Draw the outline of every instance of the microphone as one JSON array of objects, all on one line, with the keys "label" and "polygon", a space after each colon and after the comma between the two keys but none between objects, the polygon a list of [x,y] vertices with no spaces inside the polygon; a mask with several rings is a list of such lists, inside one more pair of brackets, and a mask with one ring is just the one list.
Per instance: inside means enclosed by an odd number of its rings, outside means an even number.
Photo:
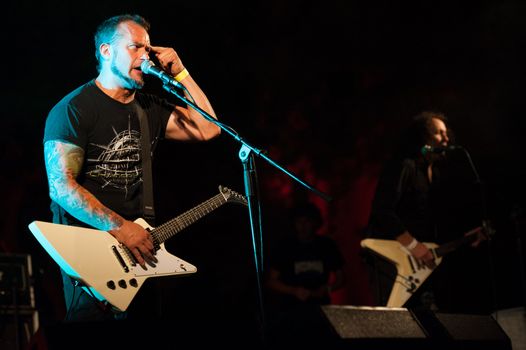
[{"label": "microphone", "polygon": [[450,151],[462,149],[462,147],[460,146],[455,145],[451,145],[440,147],[433,147],[428,145],[424,145],[421,149],[421,154],[425,155],[429,153],[439,153],[437,154],[444,153]]},{"label": "microphone", "polygon": [[181,88],[182,86],[181,82],[176,81],[174,77],[171,76],[161,69],[156,66],[155,65],[152,61],[148,60],[143,60],[140,67],[143,73],[150,75],[153,75],[157,77],[162,80],[164,84],[171,85]]}]

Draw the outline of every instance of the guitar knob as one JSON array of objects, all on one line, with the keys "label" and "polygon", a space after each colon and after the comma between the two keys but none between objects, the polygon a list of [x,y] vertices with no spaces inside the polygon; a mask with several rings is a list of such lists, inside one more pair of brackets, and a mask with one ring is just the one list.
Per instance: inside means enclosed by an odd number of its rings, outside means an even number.
[{"label": "guitar knob", "polygon": [[131,278],[133,279],[130,279],[129,284],[133,287],[137,287],[138,285],[137,280],[135,278]]},{"label": "guitar knob", "polygon": [[122,279],[118,281],[118,285],[122,288],[125,289],[127,288],[127,284],[125,280]]},{"label": "guitar knob", "polygon": [[107,287],[110,289],[115,290],[116,288],[115,282],[111,280],[107,282]]}]

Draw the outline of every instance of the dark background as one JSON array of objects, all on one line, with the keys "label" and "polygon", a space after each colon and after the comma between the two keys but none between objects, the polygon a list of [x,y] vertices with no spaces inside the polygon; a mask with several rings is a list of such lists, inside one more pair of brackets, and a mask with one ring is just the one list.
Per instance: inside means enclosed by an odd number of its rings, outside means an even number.
[{"label": "dark background", "polygon": [[[524,241],[525,173],[523,163],[525,67],[526,3],[518,0],[488,1],[271,1],[163,1],[15,2],[4,5],[4,62],[2,92],[2,205],[1,252],[32,254],[38,306],[43,323],[59,320],[63,315],[61,288],[56,268],[26,228],[32,220],[50,221],[41,143],[46,112],[65,94],[96,76],[92,35],[98,23],[110,16],[126,12],[143,14],[153,24],[150,34],[153,45],[174,47],[193,76],[207,94],[221,120],[258,148],[265,149],[273,160],[334,199],[328,203],[260,158],[256,158],[262,211],[265,256],[271,255],[273,244],[286,218],[286,210],[295,198],[309,198],[318,204],[326,220],[323,233],[334,236],[346,258],[347,288],[333,296],[335,304],[370,305],[371,299],[359,246],[382,159],[390,152],[393,139],[414,114],[429,108],[447,114],[458,143],[466,147],[484,185],[477,185],[465,154],[453,157],[464,173],[464,185],[458,188],[461,200],[451,200],[451,219],[464,228],[478,226],[484,218],[489,219],[496,230],[495,238],[474,254],[473,272],[466,279],[468,287],[458,289],[472,301],[465,312],[486,312],[522,305],[524,294],[521,284],[519,237]],[[166,314],[182,308],[224,312],[257,309],[254,260],[247,212],[243,207],[226,205],[192,226],[167,243],[168,250],[199,267],[197,276],[156,282],[163,295]],[[156,160],[157,206],[161,223],[215,195],[220,184],[243,194],[243,168],[238,157],[240,145],[225,133],[218,139],[206,144],[162,144]],[[150,79],[145,89],[171,98],[161,89],[159,81]]]}]

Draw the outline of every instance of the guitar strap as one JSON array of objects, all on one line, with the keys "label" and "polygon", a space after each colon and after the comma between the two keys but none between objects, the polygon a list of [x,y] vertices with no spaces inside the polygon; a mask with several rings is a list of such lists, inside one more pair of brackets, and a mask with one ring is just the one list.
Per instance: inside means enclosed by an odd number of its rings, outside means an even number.
[{"label": "guitar strap", "polygon": [[141,148],[142,170],[142,179],[143,183],[142,190],[142,201],[144,218],[150,225],[154,225],[155,221],[155,215],[153,195],[152,166],[151,161],[152,157],[151,148],[149,124],[146,114],[141,106],[136,101],[135,106],[136,112],[140,123],[141,133]]}]

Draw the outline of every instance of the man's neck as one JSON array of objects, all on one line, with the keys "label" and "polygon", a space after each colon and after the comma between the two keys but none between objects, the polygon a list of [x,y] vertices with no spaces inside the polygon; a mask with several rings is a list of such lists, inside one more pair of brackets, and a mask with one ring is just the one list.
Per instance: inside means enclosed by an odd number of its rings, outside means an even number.
[{"label": "man's neck", "polygon": [[134,100],[135,90],[128,89],[124,88],[119,84],[115,82],[115,80],[107,78],[101,74],[95,80],[96,85],[107,95],[112,98],[122,103],[127,104]]}]

